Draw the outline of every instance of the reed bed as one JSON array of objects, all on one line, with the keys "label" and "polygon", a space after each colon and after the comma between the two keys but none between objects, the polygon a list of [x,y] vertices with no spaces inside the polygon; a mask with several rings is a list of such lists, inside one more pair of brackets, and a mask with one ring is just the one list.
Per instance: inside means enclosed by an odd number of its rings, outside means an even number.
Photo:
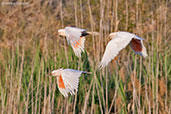
[{"label": "reed bed", "polygon": [[[39,114],[51,114],[49,113],[57,114],[61,113],[68,114],[74,113],[93,114],[123,113],[144,114],[148,113],[159,114],[167,114],[171,113],[171,25],[171,2],[167,0],[93,0],[51,0],[47,1],[43,0],[31,0],[27,1],[23,0],[16,0],[12,2],[28,3],[26,4],[17,4],[9,5],[7,1],[0,0],[0,87],[0,114],[10,113]],[[118,56],[105,68],[101,70],[97,69],[98,64],[101,59],[108,41],[110,40],[108,34],[115,31],[125,31],[132,32],[144,38],[144,43],[149,56],[145,59],[133,53],[129,47],[120,52]],[[79,89],[77,95],[64,98],[58,91],[56,79],[50,75],[51,71],[60,68],[69,68],[93,72],[91,75],[82,75],[80,79]],[[77,58],[74,54],[70,46],[68,46],[66,39],[58,36],[57,30],[69,25],[73,25],[81,28],[85,28],[90,31],[97,31],[101,34],[98,36],[87,36],[85,46],[86,52],[82,54],[81,59]]]}]

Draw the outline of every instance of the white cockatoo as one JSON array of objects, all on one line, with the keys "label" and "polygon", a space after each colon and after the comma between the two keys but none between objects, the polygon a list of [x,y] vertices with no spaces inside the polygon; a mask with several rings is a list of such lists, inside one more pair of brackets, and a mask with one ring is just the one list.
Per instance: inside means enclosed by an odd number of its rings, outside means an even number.
[{"label": "white cockatoo", "polygon": [[98,36],[98,32],[88,32],[84,29],[79,28],[75,27],[65,27],[65,29],[60,29],[58,30],[58,34],[61,36],[65,36],[69,45],[71,45],[72,48],[76,56],[81,57],[81,53],[84,52],[85,36],[89,35],[91,34],[96,36],[97,34]]},{"label": "white cockatoo", "polygon": [[57,77],[57,82],[58,88],[61,93],[64,97],[68,97],[68,93],[72,94],[71,95],[76,93],[78,89],[79,81],[79,77],[80,77],[82,73],[86,73],[90,74],[90,72],[82,71],[71,69],[66,69],[60,68],[62,69],[54,70],[53,70],[51,74],[53,74],[51,75]]},{"label": "white cockatoo", "polygon": [[104,54],[101,61],[99,65],[100,68],[102,68],[108,65],[108,63],[118,55],[119,51],[126,47],[129,43],[131,48],[136,54],[142,55],[140,56],[146,57],[147,55],[146,49],[143,44],[143,41],[144,39],[134,34],[127,32],[112,32],[114,33],[110,33],[109,36],[111,39],[108,43],[105,50]]}]

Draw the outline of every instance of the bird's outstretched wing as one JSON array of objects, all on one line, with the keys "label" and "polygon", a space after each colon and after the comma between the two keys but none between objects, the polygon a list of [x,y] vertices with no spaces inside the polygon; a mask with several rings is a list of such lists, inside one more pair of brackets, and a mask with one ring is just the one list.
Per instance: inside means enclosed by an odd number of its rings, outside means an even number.
[{"label": "bird's outstretched wing", "polygon": [[129,33],[125,32],[122,33],[124,34],[120,33],[119,34],[117,33],[114,37],[111,41],[110,40],[106,47],[104,54],[101,61],[99,65],[99,68],[103,68],[104,67],[113,59],[118,55],[119,51],[126,47],[132,39],[133,35]]},{"label": "bird's outstretched wing", "polygon": [[76,93],[78,89],[79,80],[79,76],[80,77],[82,73],[87,73],[83,71],[80,71],[72,69],[64,69],[61,75],[61,76],[58,77],[57,80],[59,90],[62,94],[64,97],[68,97],[68,93],[72,94],[71,95]]},{"label": "bird's outstretched wing", "polygon": [[84,52],[84,49],[85,37],[81,36],[83,35],[81,34],[85,32],[85,29],[82,29],[74,27],[65,27],[65,31],[67,40],[68,42],[72,47],[76,56],[81,57],[81,52]]}]

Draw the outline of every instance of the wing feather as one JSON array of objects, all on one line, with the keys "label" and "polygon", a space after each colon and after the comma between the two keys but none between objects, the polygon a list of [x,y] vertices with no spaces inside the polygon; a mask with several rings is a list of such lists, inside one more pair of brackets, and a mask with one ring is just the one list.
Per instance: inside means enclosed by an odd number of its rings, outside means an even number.
[{"label": "wing feather", "polygon": [[101,61],[99,65],[100,68],[102,68],[106,66],[112,59],[118,55],[119,51],[120,51],[128,45],[132,38],[132,36],[130,35],[118,35],[118,34],[110,41],[108,42],[110,43],[108,43],[103,56]]},{"label": "wing feather", "polygon": [[76,56],[81,57],[81,53],[84,52],[85,37],[80,37],[80,39],[77,44],[73,45],[71,45]]},{"label": "wing feather", "polygon": [[74,44],[75,45],[80,38],[83,31],[85,31],[85,29],[82,29],[74,27],[65,27],[65,31],[67,40],[69,44]]},{"label": "wing feather", "polygon": [[[143,44],[143,40],[139,40],[138,46],[139,45],[141,45],[137,47],[136,45],[137,45],[136,43],[135,47],[132,41],[131,40],[130,46],[133,51],[137,54],[142,55],[140,56],[147,57],[148,56],[147,53],[145,46]],[[137,49],[140,47],[141,49],[142,50]],[[136,49],[134,48],[138,48]]]},{"label": "wing feather", "polygon": [[65,31],[67,40],[70,45],[71,45],[76,56],[81,57],[81,53],[84,52],[85,37],[81,37],[83,31],[84,33],[85,29],[82,29],[74,27],[65,27]]},{"label": "wing feather", "polygon": [[[134,34],[127,32],[114,32],[116,33],[111,33],[109,36],[113,37],[112,38],[111,42],[110,40],[106,47],[106,49],[103,56],[101,61],[99,65],[100,68],[102,68],[106,66],[114,57],[116,57],[120,50],[121,50],[127,46],[131,41],[134,38],[140,41],[141,42],[137,42],[137,46],[134,46],[138,49],[141,49],[142,48],[141,52],[133,51],[137,54],[139,54],[145,57],[147,56],[146,49],[144,46],[142,41],[144,40],[144,39]],[[131,47],[132,49],[134,48],[132,47]]]},{"label": "wing feather", "polygon": [[79,77],[80,77],[82,73],[83,73],[85,72],[71,69],[64,69],[61,75],[65,86],[65,88],[60,88],[58,85],[59,90],[62,94],[64,97],[68,97],[68,93],[72,94],[70,95],[74,94],[74,96],[78,89],[79,79]]},{"label": "wing feather", "polygon": [[[138,48],[136,49],[141,50],[141,52],[133,51],[137,54],[139,54],[143,56],[144,57],[146,57],[147,56],[146,49],[144,46],[142,41],[144,40],[144,39],[134,34],[127,32],[113,32],[115,33],[111,33],[109,36],[113,37],[112,38],[111,42],[110,40],[106,47],[106,49],[103,56],[101,61],[99,65],[100,68],[102,68],[106,66],[114,57],[116,57],[120,50],[121,50],[127,46],[131,41],[134,37],[136,40],[140,40],[136,43],[137,47],[136,45],[135,48]],[[130,47],[133,49],[134,47]]]}]

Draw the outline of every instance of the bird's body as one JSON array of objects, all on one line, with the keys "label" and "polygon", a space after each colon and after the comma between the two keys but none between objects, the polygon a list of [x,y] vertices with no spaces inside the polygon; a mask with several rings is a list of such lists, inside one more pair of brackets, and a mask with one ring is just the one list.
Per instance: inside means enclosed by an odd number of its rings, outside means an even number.
[{"label": "bird's body", "polygon": [[136,54],[142,55],[140,56],[146,57],[147,55],[146,49],[143,44],[143,39],[140,37],[134,34],[127,32],[114,32],[109,35],[112,39],[107,45],[103,56],[101,61],[99,65],[99,67],[103,68],[103,67],[107,66],[107,65],[112,59],[118,55],[119,51],[126,47],[129,43],[131,48]]},{"label": "bird's body", "polygon": [[76,56],[81,57],[81,53],[84,52],[85,36],[89,35],[90,34],[98,35],[98,33],[96,32],[88,32],[84,29],[79,28],[75,27],[65,27],[65,29],[59,29],[58,31],[59,35],[64,36],[65,36],[69,45],[71,45],[72,48]]},{"label": "bird's body", "polygon": [[64,97],[68,97],[68,93],[72,94],[71,95],[76,93],[78,89],[79,80],[79,76],[80,77],[82,73],[88,73],[90,72],[76,70],[72,69],[61,69],[63,68],[56,70],[52,71],[52,76],[56,76],[57,78],[57,82],[59,91],[61,92]]}]

